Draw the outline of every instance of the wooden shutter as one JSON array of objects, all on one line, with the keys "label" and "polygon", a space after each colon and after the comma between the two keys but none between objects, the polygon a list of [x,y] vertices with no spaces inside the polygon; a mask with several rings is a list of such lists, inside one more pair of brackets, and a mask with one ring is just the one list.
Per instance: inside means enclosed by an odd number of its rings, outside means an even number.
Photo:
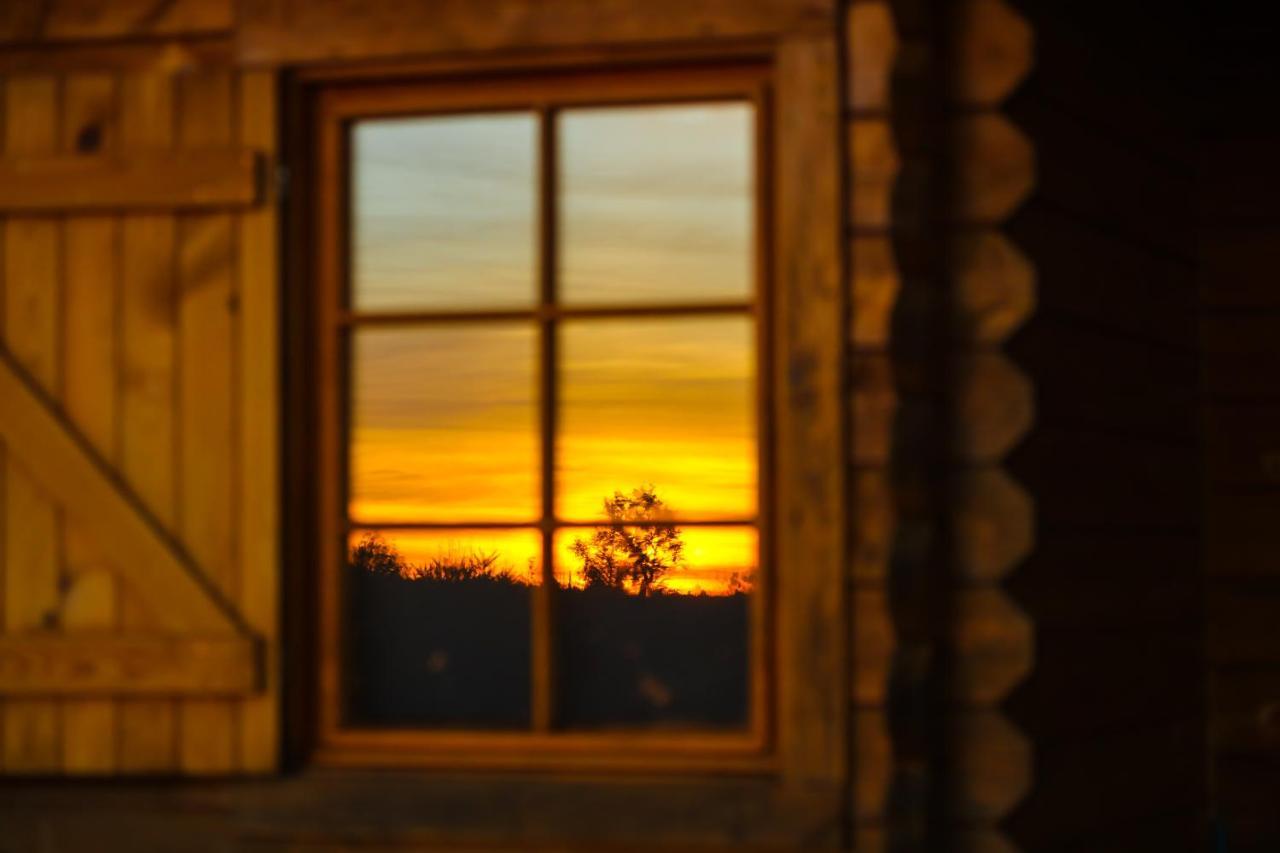
[{"label": "wooden shutter", "polygon": [[278,572],[276,212],[264,168],[275,159],[275,79],[267,72],[204,69],[180,74],[121,72],[14,75],[0,81],[0,305],[0,771],[7,774],[250,773],[274,769],[278,750],[276,635]]}]

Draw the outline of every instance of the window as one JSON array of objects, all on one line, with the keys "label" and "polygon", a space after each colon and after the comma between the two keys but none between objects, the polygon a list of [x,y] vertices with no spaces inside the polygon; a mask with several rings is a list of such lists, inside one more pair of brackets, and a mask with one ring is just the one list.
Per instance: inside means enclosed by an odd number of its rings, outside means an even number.
[{"label": "window", "polygon": [[643,765],[672,760],[738,765],[764,759],[769,725],[769,427],[765,152],[767,112],[760,69],[733,68],[329,89],[319,99],[319,486],[321,625],[318,705],[320,754],[335,760],[517,765]]}]

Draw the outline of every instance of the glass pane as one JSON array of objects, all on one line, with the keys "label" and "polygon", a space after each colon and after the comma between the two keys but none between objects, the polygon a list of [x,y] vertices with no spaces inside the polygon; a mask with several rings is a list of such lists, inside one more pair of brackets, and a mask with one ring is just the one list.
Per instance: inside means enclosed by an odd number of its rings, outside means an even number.
[{"label": "glass pane", "polygon": [[358,122],[352,132],[352,306],[359,311],[520,308],[530,306],[535,299],[536,193],[536,118],[529,114],[492,114],[484,115],[402,118]]},{"label": "glass pane", "polygon": [[348,543],[346,709],[348,722],[376,726],[428,725],[478,727],[522,727],[530,720],[530,589],[540,578],[540,533],[532,530],[465,530],[394,532],[364,530],[353,532]]},{"label": "glass pane", "polygon": [[678,302],[749,298],[753,290],[754,144],[753,107],[740,103],[565,110],[559,118],[559,293],[565,303]]},{"label": "glass pane", "polygon": [[563,726],[585,728],[643,724],[667,727],[742,727],[749,719],[751,597],[756,583],[757,535],[753,528],[660,525],[559,530],[555,543],[556,560],[560,711]]},{"label": "glass pane", "polygon": [[352,335],[350,470],[349,515],[357,521],[528,521],[539,517],[539,450],[536,390],[536,331],[532,324],[492,324],[401,328],[359,328]]},{"label": "glass pane", "polygon": [[674,518],[711,518],[751,517],[756,511],[756,400],[754,378],[754,322],[747,317],[582,320],[563,323],[560,333],[560,431],[557,442],[557,500],[559,517],[590,522],[600,517],[603,504],[617,492],[628,495],[634,488],[651,487]]}]

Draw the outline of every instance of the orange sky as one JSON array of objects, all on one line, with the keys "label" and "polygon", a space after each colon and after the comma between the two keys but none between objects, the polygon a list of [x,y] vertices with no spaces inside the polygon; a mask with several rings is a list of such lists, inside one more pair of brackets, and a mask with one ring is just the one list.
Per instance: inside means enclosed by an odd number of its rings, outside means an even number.
[{"label": "orange sky", "polygon": [[[596,521],[604,496],[650,484],[680,518],[752,517],[757,509],[754,321],[746,315],[713,316],[565,321],[559,328],[556,512],[561,519]],[[559,289],[565,304],[750,298],[751,286],[752,137],[750,107],[731,105],[575,110],[561,116]],[[534,521],[540,513],[536,324],[514,322],[357,328],[352,343],[351,518],[358,521]],[[364,122],[355,130],[355,246],[352,300],[358,310],[530,307],[535,290],[536,128],[531,115],[517,114]],[[683,528],[688,566],[668,584],[674,589],[720,591],[730,573],[755,566],[755,533],[750,528]],[[518,574],[539,551],[536,531],[400,532],[388,538],[413,562],[442,549],[498,550]],[[572,530],[559,534],[555,551],[565,560]]]}]

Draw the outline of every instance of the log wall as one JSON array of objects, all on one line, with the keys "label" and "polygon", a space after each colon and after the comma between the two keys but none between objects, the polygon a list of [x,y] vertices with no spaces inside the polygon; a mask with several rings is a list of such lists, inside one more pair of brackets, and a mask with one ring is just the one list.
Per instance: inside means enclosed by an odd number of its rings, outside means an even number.
[{"label": "log wall", "polygon": [[1208,575],[1212,780],[1216,822],[1229,849],[1257,853],[1280,845],[1280,663],[1280,486],[1280,294],[1275,273],[1280,257],[1280,173],[1273,154],[1280,143],[1280,119],[1262,105],[1274,98],[1280,78],[1274,47],[1279,30],[1256,21],[1242,28],[1239,17],[1223,13],[1204,17],[1199,82],[1199,273],[1204,384],[1201,413],[1205,437],[1205,558]]},{"label": "log wall", "polygon": [[1010,469],[1036,499],[1036,547],[1007,585],[1036,628],[1035,672],[1008,699],[1007,711],[1035,744],[1035,785],[1007,823],[1009,835],[1026,851],[1193,850],[1205,846],[1203,604],[1200,592],[1200,434],[1195,414],[1198,390],[1191,106],[1184,73],[1187,26],[1177,9],[1153,17],[1102,3],[1022,5],[1035,30],[1037,58],[1032,72],[1004,108],[1009,118],[1035,147],[1037,186],[1007,225],[1007,234],[1037,269],[1036,314],[1008,343],[1009,352],[1035,385],[1036,424],[1011,456]]}]

